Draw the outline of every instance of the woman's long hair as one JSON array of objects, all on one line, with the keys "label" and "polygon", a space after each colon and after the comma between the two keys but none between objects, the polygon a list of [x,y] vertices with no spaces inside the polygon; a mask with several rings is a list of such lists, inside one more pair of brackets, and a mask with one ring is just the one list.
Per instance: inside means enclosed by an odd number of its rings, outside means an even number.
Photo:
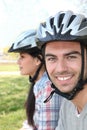
[{"label": "woman's long hair", "polygon": [[30,125],[34,127],[34,122],[33,118],[35,110],[35,96],[33,91],[35,83],[35,81],[38,77],[41,67],[42,69],[43,64],[43,60],[42,56],[41,51],[37,51],[36,53],[35,50],[33,54],[32,52],[30,53],[29,51],[29,54],[33,57],[37,57],[41,62],[41,63],[34,76],[33,77],[29,76],[29,80],[31,84],[30,87],[28,94],[28,95],[27,99],[25,103],[26,113],[29,126]]},{"label": "woman's long hair", "polygon": [[26,109],[26,113],[28,122],[29,125],[34,126],[34,122],[33,118],[35,110],[35,96],[33,91],[34,83],[31,83],[30,89],[29,90],[27,99],[25,105]]}]

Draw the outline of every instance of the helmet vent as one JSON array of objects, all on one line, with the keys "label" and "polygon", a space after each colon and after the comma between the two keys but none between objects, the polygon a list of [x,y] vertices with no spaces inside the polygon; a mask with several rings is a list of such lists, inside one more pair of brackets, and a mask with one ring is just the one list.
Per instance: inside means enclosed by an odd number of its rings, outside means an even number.
[{"label": "helmet vent", "polygon": [[79,28],[79,30],[86,27],[87,23],[87,19],[83,19],[81,24]]},{"label": "helmet vent", "polygon": [[50,20],[51,29],[53,26],[54,19],[52,17]]},{"label": "helmet vent", "polygon": [[67,26],[67,27],[72,23],[76,16],[77,15],[72,15]]},{"label": "helmet vent", "polygon": [[65,14],[64,13],[60,15],[58,27],[59,29],[63,20],[63,18]]}]

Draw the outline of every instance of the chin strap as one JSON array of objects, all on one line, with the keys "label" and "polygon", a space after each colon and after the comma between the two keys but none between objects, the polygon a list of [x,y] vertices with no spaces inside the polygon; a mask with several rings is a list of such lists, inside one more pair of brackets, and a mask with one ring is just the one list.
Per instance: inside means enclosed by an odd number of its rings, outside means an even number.
[{"label": "chin strap", "polygon": [[44,103],[48,102],[52,97],[55,92],[55,90],[53,90],[50,94],[46,100],[44,100]]},{"label": "chin strap", "polygon": [[60,91],[56,88],[54,84],[51,84],[51,87],[55,89],[50,93],[50,94],[46,100],[44,100],[44,103],[48,102],[52,97],[54,93],[59,94],[59,95],[64,97],[65,98],[69,100],[72,100],[77,93],[78,92],[84,88],[82,86],[87,83],[87,79],[84,81],[79,81],[78,85],[76,85],[76,88],[70,93],[64,93]]},{"label": "chin strap", "polygon": [[83,85],[82,81],[79,81],[78,85],[76,85],[76,86],[71,93],[64,93],[57,89],[53,83],[52,86],[55,90],[55,94],[56,93],[60,95],[69,100],[72,100],[74,96],[75,96],[77,92],[83,89],[82,87],[80,89],[80,85],[81,86]]},{"label": "chin strap", "polygon": [[34,76],[33,77],[29,76],[29,81],[32,83],[34,83],[37,78],[41,68],[42,68],[43,64],[43,62],[42,62],[36,72]]}]

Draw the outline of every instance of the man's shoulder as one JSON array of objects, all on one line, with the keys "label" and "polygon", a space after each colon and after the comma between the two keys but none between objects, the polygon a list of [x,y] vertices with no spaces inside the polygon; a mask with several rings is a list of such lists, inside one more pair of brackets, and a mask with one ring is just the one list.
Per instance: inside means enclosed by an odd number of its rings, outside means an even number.
[{"label": "man's shoulder", "polygon": [[72,100],[68,100],[64,98],[62,102],[62,105],[65,110],[65,108],[68,109],[74,106],[74,104],[70,101]]}]

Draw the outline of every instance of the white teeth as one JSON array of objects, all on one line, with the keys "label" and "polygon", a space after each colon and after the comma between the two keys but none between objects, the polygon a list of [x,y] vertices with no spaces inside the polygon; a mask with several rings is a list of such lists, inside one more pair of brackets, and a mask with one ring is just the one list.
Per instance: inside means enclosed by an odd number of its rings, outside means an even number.
[{"label": "white teeth", "polygon": [[58,80],[64,81],[62,80],[67,80],[71,77],[58,77]]}]

